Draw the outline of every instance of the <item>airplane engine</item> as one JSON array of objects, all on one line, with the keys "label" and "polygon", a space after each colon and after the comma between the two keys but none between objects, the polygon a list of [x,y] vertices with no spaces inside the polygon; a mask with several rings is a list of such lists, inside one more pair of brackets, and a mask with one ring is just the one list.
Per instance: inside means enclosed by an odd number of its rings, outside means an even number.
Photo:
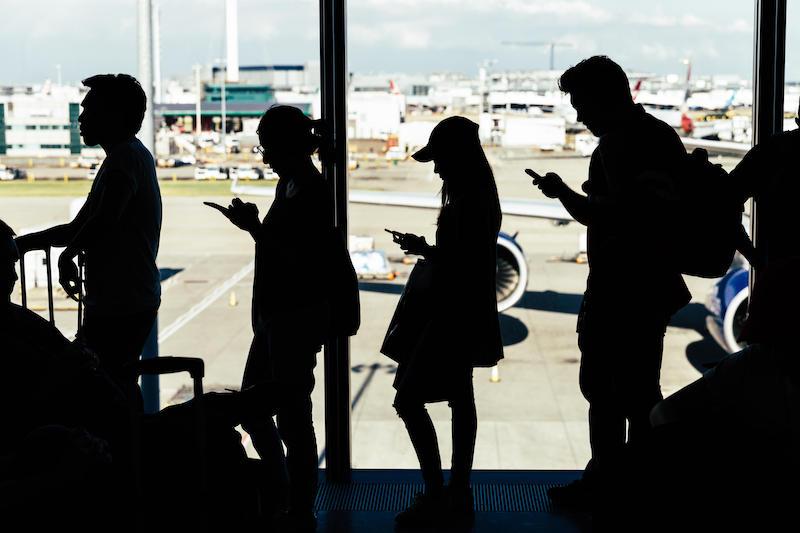
[{"label": "airplane engine", "polygon": [[727,304],[723,318],[723,334],[730,353],[736,352],[745,347],[745,345],[737,340],[746,316],[748,303],[749,289],[746,285],[734,295]]},{"label": "airplane engine", "polygon": [[748,302],[749,292],[748,282],[749,272],[748,268],[735,267],[717,282],[707,300],[706,306],[711,313],[707,320],[707,325],[710,333],[724,349],[730,353],[738,351],[745,346],[737,340],[746,315]]},{"label": "airplane engine", "polygon": [[501,312],[515,305],[524,296],[527,286],[529,273],[526,258],[521,248],[513,236],[501,232],[498,237],[497,248],[497,278],[496,291],[498,311]]}]

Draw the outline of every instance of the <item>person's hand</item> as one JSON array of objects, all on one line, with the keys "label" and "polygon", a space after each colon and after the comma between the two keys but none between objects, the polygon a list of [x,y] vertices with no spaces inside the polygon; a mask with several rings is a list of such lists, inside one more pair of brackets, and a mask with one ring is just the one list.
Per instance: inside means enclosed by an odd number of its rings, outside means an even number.
[{"label": "person's hand", "polygon": [[231,202],[227,208],[213,202],[203,202],[204,204],[217,210],[232,222],[236,226],[241,229],[251,233],[255,232],[259,225],[259,214],[257,206],[252,203],[246,203],[238,198],[233,198]]},{"label": "person's hand", "polygon": [[68,246],[60,255],[58,262],[59,278],[59,283],[69,297],[77,302],[81,290],[79,270],[73,259],[78,255],[79,250]]},{"label": "person's hand", "polygon": [[540,189],[543,194],[549,198],[559,198],[565,187],[564,183],[561,177],[555,173],[549,172],[543,176],[540,175],[531,169],[525,169],[526,174],[533,178],[532,180],[532,184]]},{"label": "person's hand", "polygon": [[424,255],[429,248],[429,246],[424,237],[409,233],[393,233],[393,241],[398,244],[403,251],[408,255]]}]

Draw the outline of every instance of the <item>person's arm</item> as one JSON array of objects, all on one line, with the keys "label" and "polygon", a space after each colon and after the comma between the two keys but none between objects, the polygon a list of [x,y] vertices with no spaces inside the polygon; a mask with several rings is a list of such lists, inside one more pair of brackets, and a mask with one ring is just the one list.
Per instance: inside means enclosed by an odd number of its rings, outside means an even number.
[{"label": "person's arm", "polygon": [[92,247],[106,239],[113,238],[121,216],[135,192],[135,181],[132,175],[125,172],[108,169],[104,177],[106,181],[100,191],[92,212],[70,240],[58,259],[59,282],[69,297],[77,300],[77,296],[80,292],[79,273],[73,259],[82,251]]},{"label": "person's arm", "polygon": [[48,247],[56,247],[67,246],[87,220],[89,216],[87,204],[89,203],[88,198],[75,218],[69,223],[55,226],[42,231],[32,233],[20,236],[15,239],[19,252],[24,253],[30,250],[41,249]]},{"label": "person's arm", "polygon": [[598,198],[591,198],[583,195],[573,190],[564,183],[563,188],[557,197],[567,211],[575,220],[583,225],[588,225],[592,220],[592,210],[602,205]]},{"label": "person's arm", "polygon": [[578,222],[584,225],[588,225],[591,220],[592,203],[590,202],[589,197],[583,195],[573,190],[563,182],[562,178],[557,174],[550,172],[542,176],[530,169],[525,169],[526,173],[533,178],[533,185],[537,186],[548,198],[558,199],[571,216]]},{"label": "person's arm", "polygon": [[740,225],[736,239],[737,242],[736,247],[737,251],[749,262],[751,266],[757,267],[760,266],[760,259],[756,249],[745,228]]},{"label": "person's arm", "polygon": [[[766,144],[761,144],[750,150],[729,174],[728,178],[735,194],[739,196],[744,208],[744,204],[748,199],[757,196],[759,187],[765,187],[768,179],[774,171],[775,154],[770,153],[770,146]],[[755,247],[745,228],[741,225],[738,230],[736,249],[755,269],[764,265],[759,252]]]},{"label": "person's arm", "polygon": [[752,148],[730,172],[728,178],[730,185],[741,200],[743,204],[749,199],[755,197],[759,192],[759,188],[766,187],[769,179],[774,171],[774,166],[778,156],[772,152],[768,144],[761,144]]}]

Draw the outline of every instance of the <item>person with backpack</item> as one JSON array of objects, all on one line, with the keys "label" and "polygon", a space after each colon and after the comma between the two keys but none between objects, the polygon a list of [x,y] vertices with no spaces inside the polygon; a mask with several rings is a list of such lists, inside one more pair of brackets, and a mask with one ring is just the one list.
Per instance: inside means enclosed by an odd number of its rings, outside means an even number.
[{"label": "person with backpack", "polygon": [[590,160],[588,179],[583,186],[584,195],[570,189],[556,173],[539,174],[527,168],[533,182],[546,196],[558,199],[577,221],[587,227],[589,275],[578,319],[578,345],[581,352],[580,389],[589,403],[589,428],[592,457],[580,480],[548,491],[553,503],[592,509],[601,503],[600,498],[614,498],[614,480],[622,467],[625,445],[645,444],[650,430],[649,412],[661,400],[660,375],[665,329],[672,315],[690,301],[690,294],[671,255],[675,252],[670,226],[680,213],[666,213],[660,200],[663,177],[679,174],[686,162],[686,151],[672,127],[650,115],[632,99],[628,78],[621,67],[606,56],[593,56],[564,71],[558,85],[569,96],[578,118],[600,141]]},{"label": "person with backpack", "polygon": [[[497,240],[502,218],[494,176],[480,143],[477,124],[463,117],[455,116],[441,121],[433,130],[428,145],[411,156],[419,162],[435,162],[434,170],[443,182],[435,245],[428,244],[424,237],[393,231],[393,239],[406,253],[421,256],[412,273],[381,350],[399,363],[394,384],[396,391],[394,406],[405,425],[420,464],[425,486],[424,492],[418,494],[411,506],[396,516],[397,526],[418,527],[441,525],[470,525],[475,519],[470,481],[477,429],[477,417],[472,377],[474,367],[492,367],[504,356],[496,300]],[[452,411],[452,462],[449,483],[445,488],[436,432],[425,404],[447,401]]]},{"label": "person with backpack", "polygon": [[[342,236],[334,229],[331,192],[310,157],[320,148],[321,138],[314,133],[315,123],[295,107],[278,105],[268,109],[261,118],[257,131],[264,163],[270,165],[279,177],[274,200],[263,221],[259,221],[257,206],[234,198],[228,207],[206,202],[227,217],[232,223],[252,236],[255,242],[255,272],[252,307],[253,339],[243,376],[242,389],[261,384],[270,391],[263,411],[255,410],[246,416],[242,426],[249,434],[260,457],[288,489],[285,509],[276,518],[282,527],[295,531],[313,531],[316,527],[314,508],[318,479],[318,454],[313,424],[311,395],[315,382],[316,355],[326,341],[334,336],[354,335],[359,323],[357,280]],[[272,415],[277,415],[277,428],[273,422]]]}]

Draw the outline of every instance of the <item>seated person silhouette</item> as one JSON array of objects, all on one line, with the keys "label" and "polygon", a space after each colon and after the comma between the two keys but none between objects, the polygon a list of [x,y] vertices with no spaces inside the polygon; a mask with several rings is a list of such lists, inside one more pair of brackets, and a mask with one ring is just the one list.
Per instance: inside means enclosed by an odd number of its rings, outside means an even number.
[{"label": "seated person silhouette", "polygon": [[[800,292],[796,279],[796,267],[800,259],[796,244],[800,226],[795,205],[800,189],[796,174],[796,155],[800,147],[800,129],[778,134],[753,148],[730,174],[730,180],[743,200],[754,197],[758,203],[757,247],[744,238],[739,249],[756,269],[749,300],[748,313],[739,338],[750,344],[747,348],[724,359],[701,378],[658,404],[651,413],[651,421],[670,441],[661,447],[671,449],[673,458],[684,447],[717,447],[729,461],[736,464],[736,476],[729,477],[729,472],[715,470],[706,482],[726,494],[750,497],[743,507],[753,509],[755,501],[772,508],[778,498],[797,498],[799,492],[793,485],[776,493],[774,489],[785,479],[795,479],[800,470],[800,361],[796,356],[796,328],[800,314],[797,310]],[[724,501],[727,508],[736,508],[735,500],[731,497]],[[713,465],[696,465],[708,472]]]},{"label": "seated person silhouette", "polygon": [[[0,497],[7,510],[17,512],[27,504],[22,494],[34,490],[38,482],[37,511],[66,500],[64,489],[77,483],[90,470],[103,469],[103,475],[128,475],[125,464],[130,425],[129,409],[120,390],[103,372],[96,369],[97,362],[93,355],[70,342],[50,323],[35,313],[10,301],[18,277],[15,268],[18,256],[11,228],[0,220],[0,284],[4,293],[0,305],[0,337],[2,344],[3,371],[0,375],[0,454],[0,486],[18,495],[13,498]],[[108,454],[114,454],[114,465],[109,464]]]},{"label": "seated person silhouette", "polygon": [[[18,448],[8,455],[0,454],[0,511],[4,524],[25,524],[25,529],[31,531],[55,530],[73,527],[81,532],[108,531],[113,516],[105,500],[109,495],[106,473],[112,460],[107,443],[82,429],[51,425],[38,428],[25,435]],[[115,531],[129,531],[116,527]]]},{"label": "seated person silhouette", "polygon": [[0,439],[0,453],[4,453],[17,444],[22,436],[38,427],[51,424],[85,427],[95,434],[110,441],[122,439],[129,424],[126,406],[119,390],[103,373],[96,370],[97,361],[90,353],[71,343],[50,323],[35,313],[11,302],[11,298],[17,279],[15,267],[18,254],[13,238],[13,231],[0,220],[0,258],[4,296],[0,309],[0,338],[2,338],[4,371],[0,375],[0,416],[4,430]]},{"label": "seated person silhouette", "polygon": [[83,207],[72,222],[17,238],[19,252],[53,246],[66,246],[59,259],[59,280],[66,293],[74,298],[78,293],[78,273],[74,259],[82,250],[86,255],[85,288],[85,320],[79,339],[99,357],[101,367],[134,399],[139,396],[135,376],[124,371],[125,366],[139,358],[144,343],[153,326],[160,301],[160,275],[156,264],[162,216],[161,200],[153,156],[135,136],[141,127],[146,105],[145,95],[139,83],[130,75],[95,75],[82,82],[90,89],[82,103],[83,110],[78,119],[84,142],[90,146],[100,145],[106,154]]}]

